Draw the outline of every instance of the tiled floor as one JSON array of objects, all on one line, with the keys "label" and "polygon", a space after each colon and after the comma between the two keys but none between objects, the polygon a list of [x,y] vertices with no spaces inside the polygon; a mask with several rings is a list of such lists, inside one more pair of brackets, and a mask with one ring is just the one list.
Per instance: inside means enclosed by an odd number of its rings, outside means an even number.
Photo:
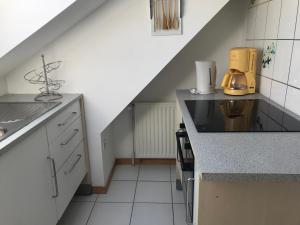
[{"label": "tiled floor", "polygon": [[120,165],[116,167],[110,187],[107,194],[103,195],[96,195],[75,197],[66,211],[58,225],[154,225],[186,225],[185,220],[185,210],[183,196],[182,192],[176,190],[175,175],[175,166],[161,165],[143,165],[134,167],[129,165]]}]

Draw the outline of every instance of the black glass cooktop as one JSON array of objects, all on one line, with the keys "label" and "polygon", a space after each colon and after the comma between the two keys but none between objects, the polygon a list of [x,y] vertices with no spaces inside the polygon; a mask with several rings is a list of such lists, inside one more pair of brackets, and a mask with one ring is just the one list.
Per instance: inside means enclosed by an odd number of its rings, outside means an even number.
[{"label": "black glass cooktop", "polygon": [[198,132],[300,132],[300,121],[293,117],[285,113],[285,112],[263,100],[255,99],[251,99],[249,100],[189,100],[185,101],[187,107],[193,120]]}]

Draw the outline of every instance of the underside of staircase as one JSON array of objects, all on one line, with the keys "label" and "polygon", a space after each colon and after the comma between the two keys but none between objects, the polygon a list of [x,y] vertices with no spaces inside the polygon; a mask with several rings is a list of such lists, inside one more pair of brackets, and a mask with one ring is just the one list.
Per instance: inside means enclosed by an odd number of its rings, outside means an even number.
[{"label": "underside of staircase", "polygon": [[[226,4],[230,0],[191,0],[183,1],[183,35],[177,36],[151,36],[150,28],[149,1],[133,0],[109,0],[80,22],[72,26],[53,40],[47,40],[47,46],[36,50],[30,58],[21,49],[31,49],[34,45],[33,40],[45,37],[47,26],[43,27],[42,31],[34,34],[32,40],[28,36],[27,41],[5,54],[10,58],[0,57],[0,75],[5,75],[9,93],[35,93],[37,88],[29,85],[23,79],[23,74],[39,65],[39,56],[42,52],[50,60],[62,60],[64,64],[55,77],[65,80],[66,84],[61,92],[84,93],[86,117],[92,175],[92,182],[94,186],[104,186],[108,176],[103,174],[107,167],[104,163],[107,154],[103,148],[100,137],[101,133],[116,117],[161,71]],[[18,54],[19,50],[23,55],[20,60],[13,61],[14,55]]]}]

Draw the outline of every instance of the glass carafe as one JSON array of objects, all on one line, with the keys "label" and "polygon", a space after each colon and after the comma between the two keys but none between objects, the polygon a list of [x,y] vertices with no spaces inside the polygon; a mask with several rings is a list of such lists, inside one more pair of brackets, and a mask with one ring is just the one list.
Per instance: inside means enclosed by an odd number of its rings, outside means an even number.
[{"label": "glass carafe", "polygon": [[245,74],[241,72],[235,71],[233,73],[232,71],[231,77],[232,75],[230,82],[229,88],[232,90],[246,90],[248,88],[247,85],[247,80]]}]

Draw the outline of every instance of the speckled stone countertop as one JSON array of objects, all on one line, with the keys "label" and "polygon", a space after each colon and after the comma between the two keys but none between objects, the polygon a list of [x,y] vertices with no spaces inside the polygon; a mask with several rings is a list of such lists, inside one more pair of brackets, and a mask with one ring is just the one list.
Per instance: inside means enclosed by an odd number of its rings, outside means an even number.
[{"label": "speckled stone countertop", "polygon": [[[30,133],[35,129],[41,126],[51,119],[55,116],[66,107],[78,99],[83,95],[80,94],[63,94],[63,98],[56,101],[60,102],[62,103],[57,106],[44,114],[30,123],[24,127],[0,142],[0,156],[8,150],[11,145],[22,138]],[[12,95],[8,95],[0,96],[0,102],[34,102],[34,99],[35,95],[27,94],[14,94]]]},{"label": "speckled stone countertop", "polygon": [[263,99],[294,117],[300,120],[300,117],[270,101],[263,96],[258,94],[236,97],[224,95],[222,91],[218,90],[216,94],[202,95],[193,95],[187,90],[176,90],[177,100],[190,140],[195,158],[195,172],[199,173],[202,180],[215,181],[300,181],[300,132],[277,132],[265,133],[261,132],[231,133],[198,133],[184,101],[189,100],[238,99]]}]

